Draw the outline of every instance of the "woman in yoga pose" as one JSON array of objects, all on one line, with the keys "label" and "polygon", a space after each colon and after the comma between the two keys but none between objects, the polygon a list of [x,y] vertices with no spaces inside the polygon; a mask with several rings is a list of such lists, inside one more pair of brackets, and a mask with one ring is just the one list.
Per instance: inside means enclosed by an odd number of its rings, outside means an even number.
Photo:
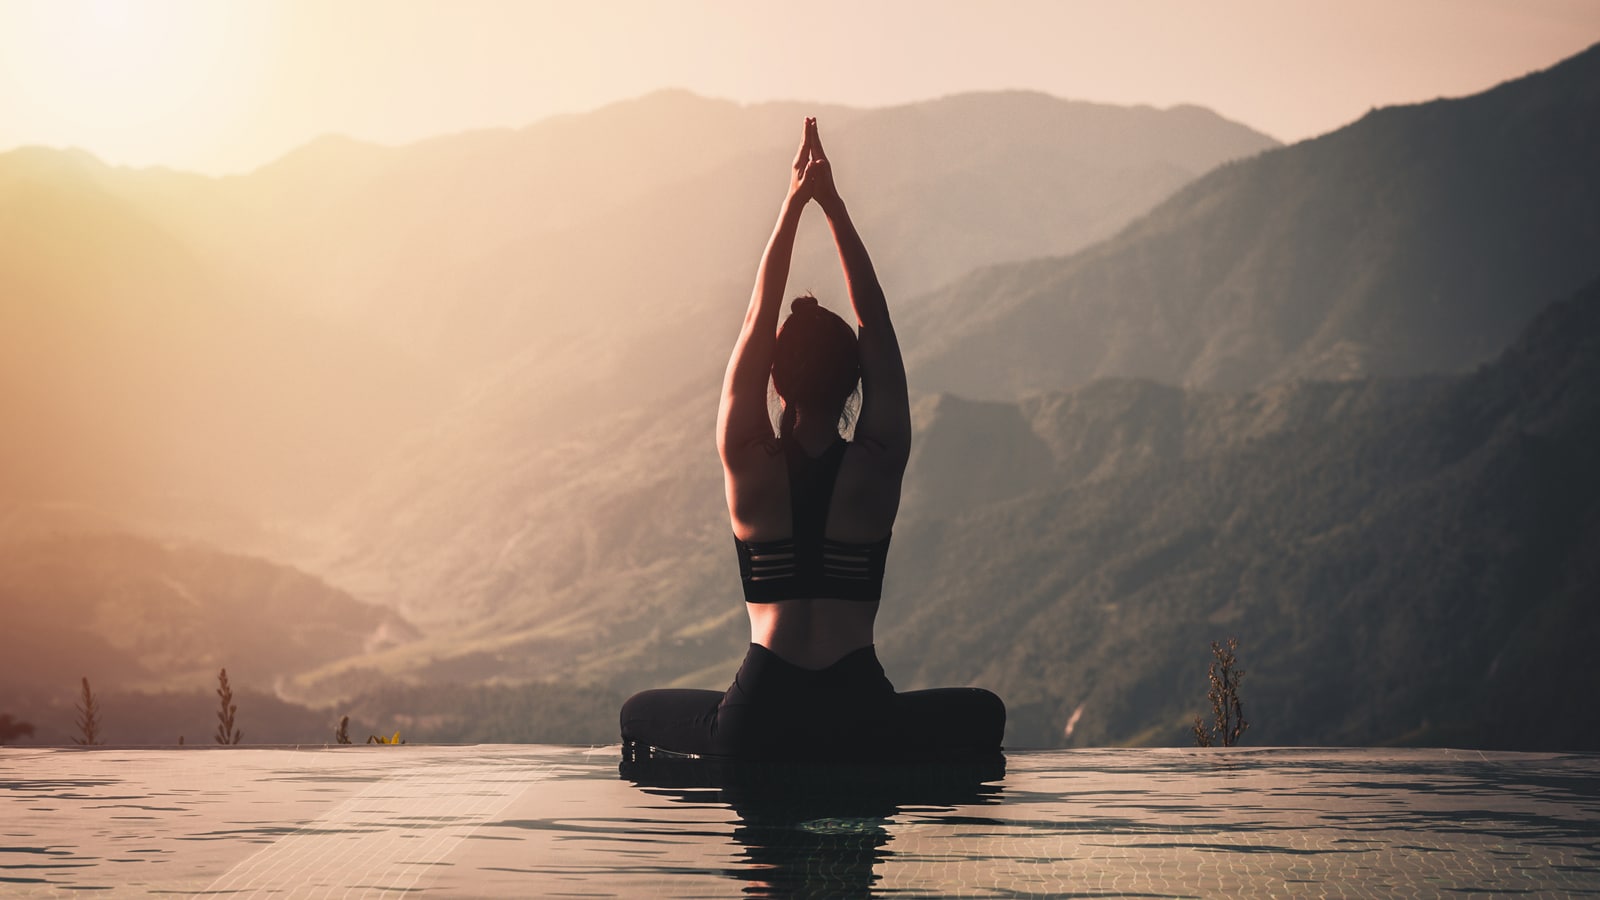
[{"label": "woman in yoga pose", "polygon": [[[906,374],[886,303],[869,257],[837,190],[813,119],[807,119],[781,212],[760,263],[753,295],[726,372],[718,417],[718,447],[724,467],[726,492],[751,630],[751,645],[731,687],[724,693],[699,690],[652,690],[630,697],[620,713],[624,752],[634,757],[661,750],[684,754],[760,759],[791,758],[868,759],[932,758],[998,752],[1004,727],[1005,707],[993,693],[972,687],[896,693],[875,656],[873,630],[911,436]],[[822,209],[833,232],[857,323],[854,329],[808,295],[795,299],[781,329],[778,325],[798,221],[811,200]],[[841,437],[840,423],[859,384],[861,399],[852,442]],[[766,403],[769,378],[783,406],[775,437]]]}]

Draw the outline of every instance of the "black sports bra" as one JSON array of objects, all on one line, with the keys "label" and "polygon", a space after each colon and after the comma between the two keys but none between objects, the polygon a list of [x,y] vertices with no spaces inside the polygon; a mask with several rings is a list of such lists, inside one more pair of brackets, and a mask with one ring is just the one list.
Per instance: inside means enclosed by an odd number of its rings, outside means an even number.
[{"label": "black sports bra", "polygon": [[792,521],[792,538],[774,541],[747,542],[734,537],[746,602],[765,603],[798,598],[832,598],[862,601],[879,601],[890,535],[871,543],[852,543],[826,539],[824,535],[835,482],[848,444],[841,438],[819,457],[813,459],[793,440],[780,440],[788,465]]}]

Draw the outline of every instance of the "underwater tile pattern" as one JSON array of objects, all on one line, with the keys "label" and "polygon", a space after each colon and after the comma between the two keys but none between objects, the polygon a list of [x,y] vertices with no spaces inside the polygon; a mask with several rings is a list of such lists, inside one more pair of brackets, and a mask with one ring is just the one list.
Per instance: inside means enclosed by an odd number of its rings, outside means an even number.
[{"label": "underwater tile pattern", "polygon": [[1393,897],[1492,894],[1600,895],[1600,755],[1361,749],[1099,750],[1019,752],[992,769],[773,766],[736,769],[676,764],[620,766],[618,747],[409,746],[300,748],[0,749],[0,896],[436,897],[497,896],[875,896],[918,897],[1315,895]]}]

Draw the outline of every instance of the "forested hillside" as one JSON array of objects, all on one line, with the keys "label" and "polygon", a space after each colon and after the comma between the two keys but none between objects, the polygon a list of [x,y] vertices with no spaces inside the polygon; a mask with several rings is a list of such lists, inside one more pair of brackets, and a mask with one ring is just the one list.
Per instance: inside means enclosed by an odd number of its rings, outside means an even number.
[{"label": "forested hillside", "polygon": [[[883,654],[916,685],[950,681],[995,685],[1013,704],[1011,740],[1021,745],[1059,744],[1066,719],[1081,705],[1074,744],[1183,743],[1189,718],[1203,712],[1209,641],[1239,636],[1253,744],[1402,743],[1513,748],[1600,748],[1600,721],[1590,712],[1587,662],[1599,640],[1600,479],[1592,455],[1600,433],[1600,287],[1599,283],[1543,314],[1501,359],[1465,377],[1297,384],[1248,395],[1194,394],[1146,382],[1100,382],[1065,395],[1042,395],[1012,409],[1031,428],[1011,435],[990,429],[1000,461],[1019,455],[1020,444],[1054,447],[1053,472],[1035,480],[1051,486],[1001,502],[920,521],[897,532],[894,588],[906,608],[884,611]],[[966,405],[947,404],[942,433],[966,433],[985,425]],[[959,498],[965,486],[929,489]]]}]

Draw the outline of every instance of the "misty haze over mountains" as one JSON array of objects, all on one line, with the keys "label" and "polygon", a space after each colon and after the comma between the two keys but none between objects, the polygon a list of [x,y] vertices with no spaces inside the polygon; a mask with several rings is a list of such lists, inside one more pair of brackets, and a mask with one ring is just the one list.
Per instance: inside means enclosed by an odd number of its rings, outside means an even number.
[{"label": "misty haze over mountains", "polygon": [[[650,685],[725,687],[748,640],[711,434],[718,386],[803,115],[819,115],[846,195],[890,296],[908,358],[917,434],[879,622],[879,652],[898,688],[984,683],[1011,704],[1010,746],[1059,746],[1067,716],[1084,709],[1072,743],[1180,744],[1203,705],[1208,641],[1239,635],[1254,742],[1600,747],[1584,658],[1600,639],[1600,489],[1591,462],[1600,427],[1600,50],[1474,97],[1376,111],[1342,130],[1289,148],[1198,108],[1116,108],[1020,93],[977,94],[883,110],[728,104],[673,91],[512,131],[469,133],[391,149],[326,138],[245,177],[111,169],[80,153],[24,149],[0,157],[0,607],[50,651],[14,656],[0,671],[22,714],[71,697],[77,673],[125,688],[186,690],[215,667],[291,701],[359,710],[378,729],[410,713],[417,740],[468,739],[433,690],[513,691],[478,709],[538,708],[553,730],[505,730],[514,739],[606,740],[616,697]],[[814,212],[803,226],[790,286],[847,308],[830,241]],[[549,680],[591,686],[563,709]]]}]

